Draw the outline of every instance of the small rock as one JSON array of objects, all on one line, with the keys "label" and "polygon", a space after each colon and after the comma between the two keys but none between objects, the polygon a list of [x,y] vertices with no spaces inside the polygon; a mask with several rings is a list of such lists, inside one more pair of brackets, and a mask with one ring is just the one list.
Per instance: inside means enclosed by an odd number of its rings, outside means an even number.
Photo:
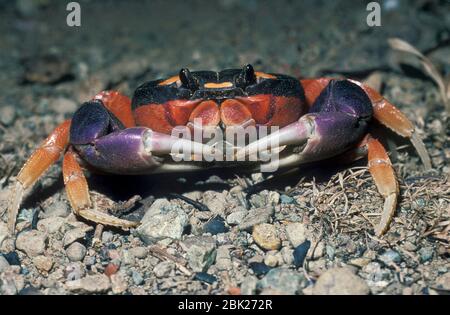
[{"label": "small rock", "polygon": [[0,295],[15,295],[23,289],[25,285],[25,280],[23,275],[19,274],[20,268],[11,267],[1,273],[0,274]]},{"label": "small rock", "polygon": [[330,260],[333,260],[335,256],[335,248],[333,246],[327,245],[326,244],[326,249],[325,247],[326,253],[327,255]]},{"label": "small rock", "polygon": [[250,231],[255,225],[265,223],[269,221],[269,220],[272,216],[274,212],[274,207],[270,206],[271,207],[266,207],[249,210],[248,213],[239,225],[238,228],[242,231]]},{"label": "small rock", "polygon": [[63,246],[66,247],[76,241],[85,238],[87,232],[93,230],[93,227],[78,227],[80,228],[75,228],[68,231],[65,235],[63,239]]},{"label": "small rock", "polygon": [[58,232],[63,225],[64,225],[65,219],[60,217],[49,217],[51,218],[47,218],[40,220],[37,224],[37,229],[42,232],[46,233],[51,234]]},{"label": "small rock", "polygon": [[114,234],[112,232],[108,231],[104,231],[102,234],[102,243],[105,244],[106,244],[112,241],[114,236]]},{"label": "small rock", "polygon": [[269,271],[266,276],[257,283],[257,289],[266,291],[267,290],[274,294],[293,295],[298,293],[301,289],[305,280],[304,276],[300,273],[289,269],[281,268],[277,268]]},{"label": "small rock", "polygon": [[131,255],[136,258],[141,259],[145,259],[143,258],[147,257],[148,252],[146,247],[134,247],[129,250],[130,255]]},{"label": "small rock", "polygon": [[431,260],[433,256],[434,252],[434,251],[432,247],[423,247],[417,252],[419,253],[421,262],[423,263]]},{"label": "small rock", "polygon": [[111,287],[111,283],[109,278],[105,275],[101,274],[92,275],[76,280],[71,281],[67,281],[65,285],[67,289],[72,292],[85,293],[103,293],[108,291]]},{"label": "small rock", "polygon": [[305,224],[298,222],[294,223],[291,223],[286,226],[286,231],[287,237],[290,242],[294,248],[305,242],[306,238],[307,229],[305,225]]},{"label": "small rock", "polygon": [[256,289],[258,281],[259,280],[255,277],[253,276],[249,276],[245,278],[241,285],[241,294],[244,295],[255,295],[256,293]]},{"label": "small rock", "polygon": [[281,241],[278,235],[276,228],[270,224],[265,223],[254,226],[252,235],[255,242],[262,248],[268,250],[278,250],[281,246]]},{"label": "small rock", "polygon": [[12,105],[9,105],[5,106],[0,106],[0,121],[3,125],[8,126],[10,126],[14,121],[16,117],[16,112],[15,107],[11,106]]},{"label": "small rock", "polygon": [[37,288],[30,286],[32,287],[27,287],[21,290],[18,294],[21,295],[43,295],[41,291]]},{"label": "small rock", "polygon": [[66,266],[64,270],[64,275],[68,281],[78,280],[82,278],[85,274],[85,270],[83,265],[79,262],[74,262],[76,263],[71,263]]},{"label": "small rock", "polygon": [[48,218],[61,217],[65,218],[70,215],[72,211],[67,203],[63,201],[55,201],[48,206],[44,208],[44,212],[40,213],[40,217],[44,218],[44,219]]},{"label": "small rock", "polygon": [[183,249],[187,252],[187,256],[189,265],[194,272],[205,272],[214,262],[216,258],[216,247],[215,240],[211,237],[189,237],[180,244]]},{"label": "small rock", "polygon": [[132,274],[132,279],[134,284],[136,285],[140,285],[144,282],[144,278],[142,276],[139,272],[133,271]]},{"label": "small rock", "polygon": [[216,267],[219,271],[230,270],[232,269],[232,263],[230,254],[230,250],[229,246],[220,246],[217,250],[216,261],[215,265]]},{"label": "small rock", "polygon": [[173,262],[167,261],[163,261],[155,266],[153,270],[154,273],[157,278],[164,278],[169,277],[171,273],[175,266]]},{"label": "small rock", "polygon": [[280,197],[281,203],[286,204],[290,204],[294,203],[294,198],[291,197],[283,194]]},{"label": "small rock", "polygon": [[83,245],[77,242],[73,242],[66,250],[66,254],[70,261],[74,262],[81,261],[83,260],[86,254],[86,247]]},{"label": "small rock", "polygon": [[217,278],[213,275],[209,274],[205,272],[199,272],[194,275],[194,280],[196,280],[204,282],[211,284],[212,284],[217,281]]},{"label": "small rock", "polygon": [[450,272],[448,272],[440,276],[436,279],[436,286],[437,288],[445,290],[450,291]]},{"label": "small rock", "polygon": [[227,194],[214,191],[207,191],[203,194],[202,199],[204,204],[210,209],[212,213],[219,215],[223,215],[227,207],[226,195]]},{"label": "small rock", "polygon": [[74,101],[63,97],[59,97],[59,98],[54,99],[49,102],[49,107],[54,111],[59,114],[70,114],[74,113],[77,109],[78,108],[78,104]]},{"label": "small rock", "polygon": [[239,225],[248,213],[248,212],[249,211],[244,208],[239,207],[238,210],[231,213],[227,216],[227,223],[230,225]]},{"label": "small rock", "polygon": [[[187,216],[183,209],[175,205],[168,203],[162,199],[157,199],[144,216],[141,221],[142,224],[137,228],[137,232],[140,238],[147,244],[149,244],[157,242],[167,238],[172,239],[181,239],[183,232],[189,221]],[[154,204],[158,202],[157,209]],[[158,205],[162,205],[162,207],[159,207]]]},{"label": "small rock", "polygon": [[42,256],[37,256],[33,258],[33,263],[38,270],[48,272],[52,269],[53,265],[53,261],[51,257],[49,257],[41,255]]},{"label": "small rock", "polygon": [[35,230],[26,231],[19,234],[16,241],[16,247],[20,250],[24,252],[30,257],[37,256],[43,254],[45,249],[46,245],[47,236],[43,233],[39,231]]},{"label": "small rock", "polygon": [[213,235],[216,235],[221,233],[225,233],[229,231],[229,228],[226,226],[223,218],[219,216],[216,216],[205,224],[203,227],[203,232],[205,233],[209,233]]},{"label": "small rock", "polygon": [[116,294],[120,294],[126,292],[128,288],[128,284],[125,278],[121,273],[119,273],[111,275],[110,279],[111,281],[111,288],[113,293]]},{"label": "small rock", "polygon": [[292,265],[294,261],[293,256],[293,250],[286,246],[287,247],[283,247],[280,251],[281,254],[284,262],[285,262],[286,265]]},{"label": "small rock", "polygon": [[397,264],[401,262],[402,260],[402,259],[399,253],[391,249],[387,249],[383,254],[379,256],[380,261],[381,261],[387,265],[389,266],[390,265],[393,263]]},{"label": "small rock", "polygon": [[260,262],[252,262],[250,263],[249,264],[250,268],[251,268],[256,276],[259,276],[267,274],[271,269],[271,268],[264,263]]},{"label": "small rock", "polygon": [[9,264],[5,257],[2,255],[0,255],[0,273],[7,269],[10,265]]},{"label": "small rock", "polygon": [[115,274],[116,274],[120,267],[120,265],[113,263],[109,263],[106,267],[104,273],[106,275],[109,277],[110,277]]},{"label": "small rock", "polygon": [[371,262],[371,259],[369,258],[361,257],[359,258],[355,258],[349,261],[349,264],[355,266],[359,267],[361,268],[365,266]]},{"label": "small rock", "polygon": [[8,252],[10,253],[3,254],[3,257],[7,260],[10,265],[20,266],[21,264],[18,254],[14,251],[12,252]]},{"label": "small rock", "polygon": [[273,268],[277,266],[279,262],[277,257],[274,255],[269,253],[268,255],[267,253],[264,259],[264,263],[268,266],[272,268]]},{"label": "small rock", "polygon": [[305,259],[309,250],[311,243],[309,240],[307,240],[301,244],[294,249],[293,254],[293,261],[296,268],[302,267]]},{"label": "small rock", "polygon": [[346,268],[334,268],[328,270],[319,277],[313,289],[313,295],[367,295],[371,292],[365,281],[356,275]]}]

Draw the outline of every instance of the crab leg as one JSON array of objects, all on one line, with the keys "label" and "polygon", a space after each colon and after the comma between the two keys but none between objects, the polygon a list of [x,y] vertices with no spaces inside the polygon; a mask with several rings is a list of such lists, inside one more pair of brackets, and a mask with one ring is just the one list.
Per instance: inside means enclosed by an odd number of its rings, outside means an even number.
[{"label": "crab leg", "polygon": [[119,227],[123,229],[128,229],[136,226],[140,223],[120,219],[102,212],[92,209],[92,204],[89,196],[88,185],[86,179],[80,166],[76,159],[77,157],[76,153],[69,149],[64,155],[63,164],[63,177],[66,190],[69,201],[75,213],[80,216],[88,220],[105,225]]},{"label": "crab leg", "polygon": [[66,120],[57,127],[54,130],[34,153],[30,157],[22,168],[17,177],[17,181],[13,190],[8,210],[9,215],[8,222],[8,227],[11,234],[14,234],[15,230],[15,225],[16,219],[25,189],[31,187],[42,174],[53,164],[58,160],[61,154],[65,149],[68,144],[69,130],[71,122],[70,120]]},{"label": "crab leg", "polygon": [[368,162],[369,170],[373,178],[379,192],[385,199],[383,211],[381,215],[381,219],[379,223],[375,228],[375,232],[378,237],[385,233],[394,215],[397,203],[397,199],[399,191],[398,183],[395,176],[394,170],[386,151],[380,142],[373,138],[369,138],[367,145],[368,149]]}]

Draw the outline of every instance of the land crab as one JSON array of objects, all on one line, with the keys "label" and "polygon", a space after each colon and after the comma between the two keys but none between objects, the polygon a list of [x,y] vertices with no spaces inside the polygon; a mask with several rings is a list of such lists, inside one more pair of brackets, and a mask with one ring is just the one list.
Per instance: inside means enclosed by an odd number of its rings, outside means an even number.
[{"label": "land crab", "polygon": [[[431,168],[429,156],[412,123],[399,110],[376,91],[356,81],[325,78],[299,80],[286,75],[256,72],[250,64],[241,69],[229,69],[218,72],[181,70],[178,75],[165,79],[147,82],[137,88],[132,99],[115,91],[104,91],[82,105],[71,118],[60,124],[31,156],[18,174],[9,208],[9,229],[14,234],[16,216],[25,190],[31,187],[48,168],[64,155],[62,168],[65,187],[69,201],[76,215],[95,223],[127,229],[134,227],[139,223],[120,219],[104,212],[96,210],[92,203],[83,169],[87,167],[109,173],[124,174],[162,173],[176,171],[194,171],[213,167],[244,166],[248,170],[275,162],[263,160],[263,152],[278,152],[277,166],[284,168],[327,159],[343,160],[349,162],[367,156],[369,170],[380,194],[385,198],[380,223],[375,228],[375,233],[380,236],[386,231],[395,211],[399,190],[394,170],[386,151],[380,142],[370,134],[374,120],[411,141],[427,169]],[[191,156],[196,156],[206,151],[224,154],[222,144],[180,138],[173,135],[173,131],[180,126],[184,126],[191,130],[203,132],[212,129],[226,131],[238,127],[254,126],[258,131],[264,127],[279,127],[276,131],[263,135],[258,133],[257,139],[240,146],[232,144],[232,161],[215,160],[211,161],[182,161],[174,159],[173,147],[177,144]],[[262,153],[253,162],[244,159],[255,154]],[[194,122],[200,119],[200,124]]]}]

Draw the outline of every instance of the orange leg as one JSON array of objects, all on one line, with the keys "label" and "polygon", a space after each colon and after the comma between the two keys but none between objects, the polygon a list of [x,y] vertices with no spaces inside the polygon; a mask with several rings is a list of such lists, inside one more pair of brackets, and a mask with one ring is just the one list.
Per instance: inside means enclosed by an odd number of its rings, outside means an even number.
[{"label": "orange leg", "polygon": [[128,229],[137,226],[139,222],[133,222],[125,220],[119,219],[106,213],[93,209],[89,194],[88,185],[82,170],[77,160],[77,154],[73,151],[69,149],[64,155],[63,166],[63,175],[66,192],[73,211],[78,215],[90,221],[103,225],[119,227],[123,229]]},{"label": "orange leg", "polygon": [[42,174],[53,164],[58,160],[61,154],[65,149],[69,141],[70,120],[66,120],[55,129],[25,163],[18,175],[16,184],[13,189],[12,198],[8,209],[9,215],[8,224],[10,233],[14,234],[16,218],[25,189],[31,187]]},{"label": "orange leg", "polygon": [[[409,139],[412,143],[419,155],[424,165],[426,170],[431,169],[431,161],[424,144],[415,131],[414,126],[406,116],[392,104],[388,101],[379,93],[373,89],[357,81],[348,80],[362,87],[373,104],[374,118],[382,124],[390,129],[399,135]],[[321,78],[317,79],[305,79],[300,81],[305,91],[305,95],[308,105],[311,106],[315,100],[332,79],[330,78]]]},{"label": "orange leg", "polygon": [[375,230],[376,235],[380,236],[385,233],[394,215],[397,203],[397,199],[399,191],[398,183],[391,163],[386,151],[380,142],[373,138],[369,138],[367,143],[368,149],[368,162],[369,170],[373,178],[378,190],[385,200],[383,211],[381,215],[381,219]]}]

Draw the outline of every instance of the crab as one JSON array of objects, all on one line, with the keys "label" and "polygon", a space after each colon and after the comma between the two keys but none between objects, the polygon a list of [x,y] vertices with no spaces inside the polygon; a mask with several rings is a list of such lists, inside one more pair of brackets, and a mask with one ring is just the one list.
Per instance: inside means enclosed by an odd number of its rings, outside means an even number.
[{"label": "crab", "polygon": [[[292,168],[303,164],[325,160],[351,162],[367,156],[369,171],[384,202],[380,221],[374,228],[375,235],[382,236],[387,230],[396,210],[399,188],[394,169],[383,145],[371,132],[375,121],[411,141],[427,170],[431,168],[430,158],[423,143],[409,119],[374,89],[354,80],[326,78],[298,79],[286,75],[258,72],[249,64],[240,69],[229,69],[218,72],[181,70],[178,75],[145,83],[136,89],[132,99],[116,91],[103,91],[81,106],[74,114],[72,118],[61,123],[34,152],[17,175],[9,207],[9,230],[14,233],[17,214],[25,191],[33,185],[51,165],[63,155],[62,168],[64,183],[70,205],[77,216],[101,225],[116,227],[126,230],[138,226],[139,223],[122,219],[96,209],[91,200],[84,169],[88,169],[115,174],[139,174],[196,171],[217,167],[234,167],[251,171],[263,165],[269,166],[275,161],[263,159],[265,153],[274,152],[278,154],[277,165],[281,168]],[[257,138],[240,146],[232,144],[231,155],[227,153],[228,159],[210,160],[177,160],[173,149],[176,144],[192,157],[197,157],[206,151],[225,156],[222,145],[229,142],[198,140],[175,136],[172,131],[181,126],[195,132],[211,130],[227,131],[237,127],[254,127],[259,132],[264,127],[276,127],[275,131],[257,134]],[[256,155],[256,159],[248,161],[244,158]]]}]

